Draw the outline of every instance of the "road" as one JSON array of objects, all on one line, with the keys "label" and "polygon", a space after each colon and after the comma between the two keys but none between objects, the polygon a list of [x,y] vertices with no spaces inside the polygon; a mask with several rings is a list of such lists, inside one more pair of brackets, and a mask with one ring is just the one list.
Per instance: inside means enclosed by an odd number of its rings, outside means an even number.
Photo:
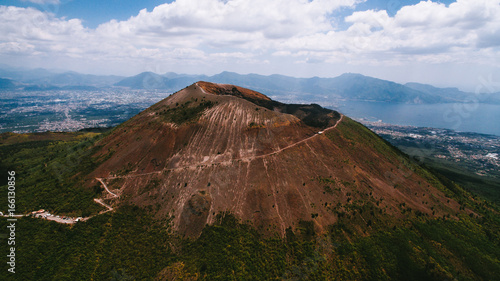
[{"label": "road", "polygon": [[[95,216],[92,216],[83,218],[81,217],[70,217],[51,214],[47,211],[39,210],[41,211],[37,211],[27,214],[17,215],[13,215],[12,218],[18,218],[22,217],[31,216],[56,222],[66,224],[73,224],[79,221],[85,221]],[[107,208],[107,210],[101,212],[98,214],[102,214],[113,210],[113,208],[105,203],[102,199],[93,198],[95,202]],[[118,195],[110,191],[107,186],[101,178],[96,178],[103,186],[108,193],[113,197],[118,197]],[[11,216],[7,216],[0,213],[0,216],[10,218]]]},{"label": "road", "polygon": [[94,198],[94,201],[99,204],[107,208],[109,210],[101,212],[102,213],[109,212],[107,211],[112,211],[113,209],[112,207],[104,203],[102,199],[100,199]]},{"label": "road", "polygon": [[96,178],[103,186],[108,193],[114,197],[118,197],[119,196],[109,190],[107,186],[101,178]]},{"label": "road", "polygon": [[[337,126],[342,120],[344,116],[344,115],[341,114],[341,116],[334,126],[328,128],[320,132],[319,132],[312,136],[292,144],[273,152],[266,154],[257,156],[253,156],[253,159],[261,158],[279,153],[285,150],[289,149],[307,141],[312,139],[313,138],[318,136],[329,130],[336,128]],[[252,157],[248,157],[246,158],[250,158],[251,161],[252,159]]]},{"label": "road", "polygon": [[[341,116],[337,122],[332,126],[309,137],[294,143],[275,151],[265,154],[253,156],[232,159],[228,161],[235,161],[246,160],[246,161],[263,158],[269,156],[274,155],[308,141],[323,134],[328,131],[336,128],[345,116],[341,114]],[[135,174],[123,176],[111,176],[103,179],[129,178],[149,175],[154,174],[160,174],[166,171],[171,171],[180,170],[188,168],[192,168],[221,164],[229,162],[227,161],[223,161],[221,162],[214,162],[203,164],[200,163],[187,166],[183,166],[174,168],[167,169],[167,168],[157,171],[147,173]],[[116,195],[110,191],[102,180],[103,178],[95,178],[102,183],[105,189],[111,194]]]},{"label": "road", "polygon": [[[339,123],[343,120],[344,115],[341,114],[341,116],[334,126],[328,128],[309,137],[289,145],[273,152],[261,155],[233,159],[230,161],[246,160],[250,160],[262,158],[269,156],[274,155],[308,141],[314,138],[319,136],[325,132],[336,128]],[[66,224],[73,224],[79,221],[86,221],[94,216],[84,218],[78,217],[79,218],[52,215],[48,212],[44,211],[45,212],[33,212],[29,214],[20,215],[16,215],[13,217],[19,217],[28,216],[32,215],[37,218],[42,218],[44,219]],[[141,176],[153,174],[158,174],[168,170],[177,170],[202,166],[206,166],[214,164],[221,164],[226,162],[219,162],[207,164],[199,164],[169,169],[163,169],[163,170],[154,172],[139,174],[123,176],[102,178],[96,178],[102,185],[107,192],[114,198],[119,197],[118,195],[110,190],[109,189],[103,179],[125,178]],[[103,199],[99,199],[95,198],[94,201],[108,209],[99,213],[99,215],[113,210],[113,208],[103,202]],[[3,217],[8,217],[10,216],[3,215]]]}]

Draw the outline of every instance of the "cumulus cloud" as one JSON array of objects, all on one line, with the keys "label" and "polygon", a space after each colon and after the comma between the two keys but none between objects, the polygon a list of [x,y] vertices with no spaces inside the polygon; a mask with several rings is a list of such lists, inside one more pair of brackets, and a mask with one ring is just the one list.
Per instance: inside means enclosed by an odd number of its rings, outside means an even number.
[{"label": "cumulus cloud", "polygon": [[[338,50],[347,61],[354,59],[362,61],[378,60],[383,63],[390,61],[394,62],[419,60],[434,63],[450,61],[461,61],[468,62],[480,60],[484,62],[491,61],[491,57],[478,57],[483,48],[497,47],[500,42],[500,0],[460,0],[447,6],[443,4],[429,1],[423,1],[415,5],[403,7],[391,18],[385,10],[378,11],[372,10],[358,12],[346,17],[345,21],[351,25],[346,31],[332,31],[325,34],[318,33],[308,36],[295,38],[287,42],[286,50],[295,49],[297,52],[307,50],[312,53],[333,57],[338,57]],[[497,55],[499,50],[494,50]]]},{"label": "cumulus cloud", "polygon": [[[339,20],[332,17],[333,12],[343,7],[353,8],[361,0],[203,0],[178,0],[168,4],[159,5],[150,11],[142,10],[135,16],[123,21],[112,20],[92,29],[86,28],[79,19],[66,20],[33,8],[24,8],[0,6],[0,56],[10,56],[14,53],[41,57],[61,56],[99,61],[126,61],[155,60],[169,63],[196,62],[211,63],[235,61],[249,63],[272,63],[273,58],[282,61],[285,57],[298,62],[319,64],[325,63],[374,64],[400,63],[406,61],[418,61],[430,63],[457,62],[477,62],[493,64],[498,63],[500,40],[500,0],[459,0],[449,5],[428,1],[403,7],[391,17],[386,10],[371,10],[355,12],[343,19],[349,26],[341,31],[332,22]],[[46,3],[51,2],[46,0],[31,0]]]},{"label": "cumulus cloud", "polygon": [[26,43],[10,42],[6,42],[8,43],[0,43],[0,49],[1,49],[3,53],[16,55],[19,54],[30,54],[34,51],[34,46]]},{"label": "cumulus cloud", "polygon": [[[255,50],[272,47],[272,41],[284,40],[298,36],[327,31],[331,28],[328,15],[340,7],[352,6],[360,0],[316,0],[312,1],[298,0],[232,0],[228,1],[210,0],[203,1],[187,0],[178,0],[169,4],[159,5],[151,11],[143,10],[137,15],[125,21],[112,20],[102,24],[95,29],[88,29],[83,26],[81,21],[77,19],[65,20],[32,8],[24,8],[0,6],[0,15],[2,23],[0,27],[1,43],[32,44],[33,52],[49,54],[53,52],[61,56],[66,55],[76,56],[85,53],[102,56],[104,60],[107,54],[114,58],[121,55],[125,59],[132,57],[169,58],[173,59],[228,58],[230,53],[240,58],[243,50],[249,56],[248,50]],[[10,52],[17,48],[8,48],[0,52]],[[240,50],[229,52],[227,48]],[[212,56],[206,56],[207,49]]]},{"label": "cumulus cloud", "polygon": [[142,44],[156,44],[168,38],[169,44],[196,46],[203,44],[212,47],[221,48],[226,47],[261,48],[267,46],[268,41],[279,40],[319,32],[328,31],[331,27],[328,15],[341,6],[352,6],[358,1],[354,0],[316,0],[312,1],[294,0],[251,0],[236,0],[230,1],[208,0],[203,1],[189,0],[178,0],[170,4],[165,4],[158,6],[152,11],[143,10],[136,16],[126,21],[113,21],[100,25],[95,32],[102,34],[111,34],[118,38],[140,38]]}]

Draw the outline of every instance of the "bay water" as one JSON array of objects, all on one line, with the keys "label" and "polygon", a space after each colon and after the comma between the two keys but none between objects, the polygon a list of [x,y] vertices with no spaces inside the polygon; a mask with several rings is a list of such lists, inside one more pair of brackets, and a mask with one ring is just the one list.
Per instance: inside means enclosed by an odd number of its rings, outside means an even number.
[{"label": "bay water", "polygon": [[408,125],[422,127],[444,128],[462,132],[471,132],[496,135],[500,137],[500,105],[476,103],[454,103],[432,104],[408,104],[377,102],[345,101],[338,104],[333,109],[337,110],[352,118],[370,121],[380,121],[386,123],[398,125]]}]

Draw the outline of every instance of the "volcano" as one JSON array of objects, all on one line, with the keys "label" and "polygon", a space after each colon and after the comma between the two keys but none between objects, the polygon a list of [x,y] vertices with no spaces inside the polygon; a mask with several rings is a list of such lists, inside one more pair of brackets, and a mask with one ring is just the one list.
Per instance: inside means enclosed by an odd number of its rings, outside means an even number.
[{"label": "volcano", "polygon": [[[232,85],[197,82],[171,95],[119,126],[96,144],[100,148],[94,156],[102,162],[88,177],[89,185],[103,185],[108,191],[103,199],[108,205],[129,204],[145,207],[156,218],[170,217],[174,229],[183,235],[197,237],[207,224],[214,224],[219,214],[230,213],[265,233],[276,233],[284,237],[287,229],[295,229],[305,221],[311,222],[316,232],[321,233],[338,221],[339,217],[367,206],[371,212],[384,213],[401,220],[411,212],[435,217],[456,214],[460,206],[434,176],[413,163],[403,154],[362,125],[339,113],[314,104],[308,105],[279,103],[258,92]],[[368,213],[359,228],[371,227]]]}]

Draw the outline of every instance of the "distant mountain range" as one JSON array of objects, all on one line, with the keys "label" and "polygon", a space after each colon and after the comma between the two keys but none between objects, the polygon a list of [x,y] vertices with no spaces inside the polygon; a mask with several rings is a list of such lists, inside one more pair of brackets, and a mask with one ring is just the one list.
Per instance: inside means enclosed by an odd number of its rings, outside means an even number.
[{"label": "distant mountain range", "polygon": [[266,76],[253,74],[243,75],[230,72],[225,72],[212,76],[175,76],[171,75],[165,76],[149,72],[145,72],[138,75],[127,78],[115,84],[117,86],[128,87],[134,89],[156,89],[173,90],[181,88],[191,83],[202,80],[217,83],[237,84],[276,96],[293,95],[308,100],[313,100],[319,96],[327,96],[338,99],[397,102],[412,103],[433,103],[442,101],[431,94],[422,92],[396,83],[356,74],[347,73],[335,78],[296,78],[279,75]]},{"label": "distant mountain range", "polygon": [[[334,78],[297,78],[280,75],[274,75],[266,76],[254,74],[243,75],[230,72],[223,72],[214,76],[198,75],[186,75],[171,73],[161,75],[150,72],[144,72],[138,75],[126,78],[114,85],[134,89],[160,89],[173,91],[200,80],[217,83],[236,84],[269,94],[276,97],[291,96],[300,99],[311,101],[326,97],[336,99],[383,102],[412,103],[434,103],[467,102],[475,101],[474,94],[461,91],[456,88],[438,88],[430,85],[415,83],[408,83],[404,85],[389,81],[352,73],[346,73]],[[485,103],[500,103],[500,93],[490,95],[487,100],[478,100]]]},{"label": "distant mountain range", "polygon": [[17,86],[16,82],[10,79],[8,79],[0,78],[0,89],[15,89]]},{"label": "distant mountain range", "polygon": [[436,96],[453,102],[454,101],[458,102],[466,100],[469,98],[473,98],[473,94],[461,91],[457,88],[438,88],[430,85],[417,83],[406,83],[405,86],[418,91]]},{"label": "distant mountain range", "polygon": [[[419,104],[434,103],[467,102],[477,101],[473,93],[463,92],[456,88],[438,88],[430,85],[415,83],[400,84],[389,81],[352,73],[346,73],[334,78],[297,78],[280,75],[273,75],[267,76],[255,74],[249,74],[243,75],[231,72],[224,72],[212,76],[181,74],[169,72],[162,75],[151,72],[144,72],[131,77],[90,75],[71,72],[57,73],[42,69],[24,70],[11,70],[0,68],[0,90],[55,90],[59,89],[68,90],[94,90],[107,87],[121,87],[136,89],[176,91],[197,81],[203,81],[228,84],[235,84],[268,94],[276,99],[283,99],[312,102],[323,101],[327,99],[338,100],[386,102]],[[478,102],[500,104],[500,93],[488,95]]]},{"label": "distant mountain range", "polygon": [[[16,83],[17,87],[22,89],[25,87],[37,87],[41,89],[55,89],[63,87],[73,86],[92,87],[100,88],[101,87],[109,87],[125,78],[124,76],[104,75],[95,75],[83,74],[75,72],[55,72],[40,68],[36,69],[8,69],[4,67],[0,67],[0,78],[9,79]],[[0,89],[5,89],[1,83],[0,85]]]}]

